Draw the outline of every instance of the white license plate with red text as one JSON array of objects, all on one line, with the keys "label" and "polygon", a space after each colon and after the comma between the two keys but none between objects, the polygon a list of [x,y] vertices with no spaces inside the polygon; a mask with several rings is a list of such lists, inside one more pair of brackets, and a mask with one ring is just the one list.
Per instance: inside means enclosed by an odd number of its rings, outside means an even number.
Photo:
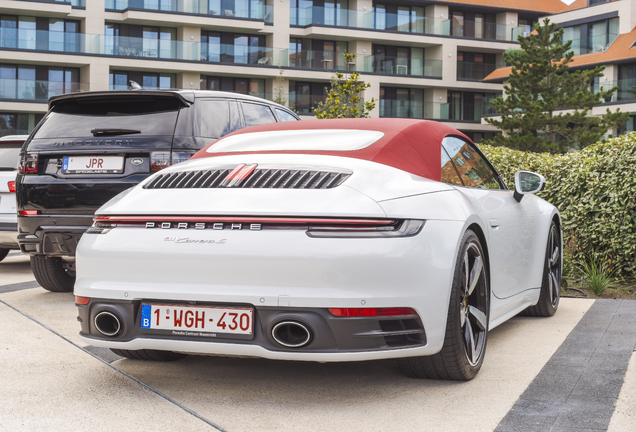
[{"label": "white license plate with red text", "polygon": [[112,174],[123,173],[124,157],[120,156],[72,156],[63,158],[62,172],[66,174],[77,174],[108,173]]},{"label": "white license plate with red text", "polygon": [[225,333],[247,335],[251,335],[253,326],[253,310],[248,308],[231,308],[186,306],[141,304],[141,327],[146,329],[167,330],[182,330],[217,333]]}]

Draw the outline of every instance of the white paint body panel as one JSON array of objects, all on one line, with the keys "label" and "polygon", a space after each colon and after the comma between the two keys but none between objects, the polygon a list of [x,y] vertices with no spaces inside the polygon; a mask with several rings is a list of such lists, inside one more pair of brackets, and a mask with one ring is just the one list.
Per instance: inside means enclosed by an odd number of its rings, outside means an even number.
[{"label": "white paint body panel", "polygon": [[[507,267],[522,264],[496,261],[502,254],[492,253],[493,242],[502,247],[505,242],[490,232],[483,207],[484,199],[479,193],[424,179],[393,168],[367,161],[333,156],[252,154],[201,159],[185,162],[162,172],[202,169],[222,164],[267,163],[326,166],[351,169],[354,174],[340,186],[327,190],[247,189],[173,189],[145,190],[141,187],[151,179],[114,198],[98,211],[97,215],[220,215],[401,218],[427,220],[421,232],[410,238],[309,238],[303,230],[147,230],[140,228],[116,228],[105,234],[83,236],[77,250],[77,280],[74,294],[91,298],[124,300],[147,299],[245,303],[257,306],[279,306],[279,296],[289,296],[289,308],[372,307],[413,307],[421,317],[428,343],[422,347],[363,352],[313,353],[270,351],[259,346],[218,342],[196,342],[137,338],[129,342],[105,341],[83,337],[91,345],[124,349],[146,348],[231,355],[248,355],[277,359],[329,361],[364,360],[435,354],[443,344],[453,271],[462,236],[471,225],[478,226],[485,235],[485,246],[491,255],[490,271],[493,284],[505,280]],[[502,300],[492,294],[490,326],[494,327],[538,300],[548,229],[551,219],[558,214],[555,208],[539,198],[526,196],[528,208],[544,210],[532,212],[533,242],[521,242],[517,256],[528,257],[527,277],[516,285],[516,292]],[[186,244],[164,241],[167,235],[194,237],[205,240],[227,240],[222,244]],[[501,222],[513,226],[521,222],[513,211],[496,214]],[[501,190],[500,195],[513,193]],[[493,286],[494,293],[501,287]]]}]

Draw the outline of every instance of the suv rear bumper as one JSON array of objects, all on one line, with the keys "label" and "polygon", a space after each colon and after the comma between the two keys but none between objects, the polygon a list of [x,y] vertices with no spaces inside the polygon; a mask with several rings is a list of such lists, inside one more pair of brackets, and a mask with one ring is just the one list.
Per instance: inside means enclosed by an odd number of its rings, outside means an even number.
[{"label": "suv rear bumper", "polygon": [[19,233],[17,237],[21,251],[26,254],[33,255],[60,256],[67,256],[71,257],[75,256],[77,245],[82,235],[92,224],[93,215],[40,215],[36,216],[18,216]]}]

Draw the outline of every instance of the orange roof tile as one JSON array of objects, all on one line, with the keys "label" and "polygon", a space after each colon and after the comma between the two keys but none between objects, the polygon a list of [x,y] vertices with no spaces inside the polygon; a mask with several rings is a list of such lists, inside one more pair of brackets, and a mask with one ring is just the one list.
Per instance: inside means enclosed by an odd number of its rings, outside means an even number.
[{"label": "orange roof tile", "polygon": [[569,6],[560,0],[450,0],[443,3],[453,3],[465,5],[482,6],[486,7],[501,8],[511,10],[522,10],[547,13],[552,14],[587,7],[587,0],[577,0]]},{"label": "orange roof tile", "polygon": [[[632,47],[636,39],[636,27],[629,33],[619,35],[606,51],[596,53],[581,55],[573,57],[572,61],[567,65],[570,67],[577,67],[601,64],[610,64],[618,61],[632,58],[636,59],[636,46]],[[497,69],[482,80],[484,81],[504,81],[511,74],[511,67]]]}]

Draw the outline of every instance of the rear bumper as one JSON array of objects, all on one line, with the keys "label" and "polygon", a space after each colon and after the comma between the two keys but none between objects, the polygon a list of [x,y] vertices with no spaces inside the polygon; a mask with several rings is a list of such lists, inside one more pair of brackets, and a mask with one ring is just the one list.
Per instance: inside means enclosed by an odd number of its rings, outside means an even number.
[{"label": "rear bumper", "polygon": [[18,230],[17,223],[6,223],[0,222],[0,249],[19,249],[18,240]]},{"label": "rear bumper", "polygon": [[[310,308],[267,307],[241,304],[197,303],[197,306],[234,306],[253,309],[254,318],[252,335],[235,335],[219,333],[217,328],[209,324],[205,329],[185,328],[179,331],[142,329],[141,324],[140,301],[131,302],[92,299],[88,306],[77,306],[82,328],[80,336],[94,345],[112,348],[133,349],[154,349],[206,354],[249,355],[267,358],[313,360],[327,358],[333,361],[353,359],[387,358],[387,353],[414,348],[429,350],[421,319],[416,315],[393,317],[334,317],[326,309]],[[274,325],[287,321],[301,322],[311,332],[311,343],[299,348],[290,348],[277,343],[272,336]],[[121,334],[111,337],[100,334],[94,324],[95,316],[104,311],[117,315],[123,322]],[[152,302],[162,303],[170,307],[178,302]],[[398,357],[405,356],[402,352]]]},{"label": "rear bumper", "polygon": [[60,256],[74,256],[80,239],[84,232],[91,226],[93,215],[39,215],[37,216],[22,216],[18,217],[18,225],[19,231],[17,237],[21,251],[26,254],[33,255]]}]

